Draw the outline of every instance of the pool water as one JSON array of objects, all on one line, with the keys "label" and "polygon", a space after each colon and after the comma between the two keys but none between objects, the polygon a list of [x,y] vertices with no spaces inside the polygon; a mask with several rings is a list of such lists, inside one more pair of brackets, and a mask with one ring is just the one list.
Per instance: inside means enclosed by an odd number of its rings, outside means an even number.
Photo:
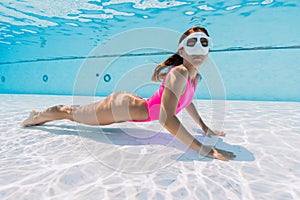
[{"label": "pool water", "polygon": [[[288,1],[259,0],[255,1],[161,1],[152,0],[146,1],[129,0],[119,1],[89,1],[85,0],[53,1],[41,2],[36,0],[26,1],[5,1],[0,2],[0,93],[62,94],[67,95],[77,94],[84,95],[107,95],[116,89],[117,80],[121,79],[123,73],[142,65],[147,65],[151,72],[156,65],[166,59],[171,53],[176,51],[178,39],[183,32],[192,26],[200,25],[207,28],[213,40],[214,46],[211,53],[211,57],[218,69],[227,95],[222,99],[239,100],[300,101],[300,84],[298,84],[299,66],[300,27],[299,20],[299,1],[294,0]],[[88,80],[95,80],[99,86],[96,91],[88,91],[88,87],[76,93],[73,88],[84,63],[90,61],[95,67],[86,75]],[[107,43],[112,43],[119,34],[125,35],[124,40],[110,50],[96,55],[92,53]],[[142,43],[134,47],[139,49],[138,56],[125,56],[129,53],[136,53],[134,49],[128,49],[125,53],[117,50],[136,44],[136,39],[142,40],[150,44],[159,41],[161,45],[157,46],[146,46]],[[204,86],[209,82],[210,75],[205,80],[200,89],[202,95],[196,98],[205,99],[214,99]],[[156,28],[155,34],[145,31],[134,38],[126,35],[128,31],[146,29],[150,27]],[[151,85],[148,71],[136,81],[148,80]],[[109,56],[113,62],[103,66],[101,61]],[[155,89],[145,92],[138,93],[142,96],[149,97]],[[154,48],[150,55],[149,48]]]},{"label": "pool water", "polygon": [[[0,131],[0,199],[7,199],[279,199],[299,199],[300,171],[299,143],[300,125],[300,86],[299,82],[300,68],[300,29],[299,0],[211,1],[174,0],[164,1],[112,0],[108,1],[66,0],[39,1],[35,0],[2,0],[0,4]],[[202,157],[176,140],[158,122],[144,123],[127,122],[103,127],[82,125],[65,120],[52,122],[41,126],[23,128],[19,126],[32,109],[43,110],[54,105],[85,104],[100,100],[112,92],[123,90],[136,93],[143,97],[149,97],[159,85],[150,81],[154,67],[176,51],[178,39],[184,31],[195,25],[207,27],[214,44],[209,60],[200,70],[202,79],[197,89],[194,102],[203,119],[210,127],[227,133],[226,138],[206,137],[184,110],[177,116],[189,131],[201,142],[234,152],[237,156],[234,161],[224,162]]]}]

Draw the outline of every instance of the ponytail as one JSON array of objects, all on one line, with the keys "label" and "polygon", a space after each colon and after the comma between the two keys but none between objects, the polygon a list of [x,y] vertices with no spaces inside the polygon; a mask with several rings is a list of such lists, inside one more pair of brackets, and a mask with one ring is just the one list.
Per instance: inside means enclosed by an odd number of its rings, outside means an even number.
[{"label": "ponytail", "polygon": [[[183,58],[177,53],[175,53],[166,60],[157,66],[156,67],[152,76],[151,80],[154,82],[162,81],[164,77],[168,72],[169,70],[175,66],[177,66],[183,64]],[[163,68],[164,69],[168,67],[169,69],[168,68],[167,72],[162,72]]]}]

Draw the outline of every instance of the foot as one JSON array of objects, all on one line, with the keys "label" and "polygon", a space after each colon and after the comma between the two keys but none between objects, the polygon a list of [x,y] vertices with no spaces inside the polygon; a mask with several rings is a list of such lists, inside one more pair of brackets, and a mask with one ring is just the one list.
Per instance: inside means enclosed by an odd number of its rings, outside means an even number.
[{"label": "foot", "polygon": [[39,114],[41,113],[34,110],[33,109],[30,113],[28,118],[21,123],[21,126],[25,127],[28,126],[32,126],[41,124],[45,122],[47,120],[43,119],[43,117]]}]

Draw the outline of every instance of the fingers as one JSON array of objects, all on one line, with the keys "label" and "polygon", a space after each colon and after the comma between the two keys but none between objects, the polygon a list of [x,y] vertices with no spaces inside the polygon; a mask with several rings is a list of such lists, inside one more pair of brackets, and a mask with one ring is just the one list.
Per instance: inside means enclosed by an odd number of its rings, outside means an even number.
[{"label": "fingers", "polygon": [[213,131],[214,135],[224,137],[226,136],[226,133],[217,131]]},{"label": "fingers", "polygon": [[232,152],[227,151],[218,149],[216,149],[217,152],[222,155],[225,159],[232,160],[237,156]]},{"label": "fingers", "polygon": [[211,137],[213,135],[223,137],[227,136],[226,135],[226,133],[217,131],[215,131],[217,130],[213,131],[210,129],[209,128],[205,134],[209,137]]},{"label": "fingers", "polygon": [[212,152],[213,156],[215,159],[219,159],[225,161],[233,160],[236,156],[235,157],[234,153],[227,151],[219,149],[213,148],[212,147]]},{"label": "fingers", "polygon": [[227,136],[226,135],[226,133],[222,132],[218,132],[217,135],[223,137]]},{"label": "fingers", "polygon": [[[234,160],[234,159],[236,156],[234,153],[227,151],[215,148],[216,147],[207,147],[205,148],[210,148],[209,153],[206,153],[205,156],[212,158],[221,160],[225,161]],[[203,152],[202,154],[204,155]],[[206,150],[207,152],[207,149]]]},{"label": "fingers", "polygon": [[217,159],[224,161],[228,161],[231,160],[227,157],[222,155],[223,154],[218,154],[216,158]]}]

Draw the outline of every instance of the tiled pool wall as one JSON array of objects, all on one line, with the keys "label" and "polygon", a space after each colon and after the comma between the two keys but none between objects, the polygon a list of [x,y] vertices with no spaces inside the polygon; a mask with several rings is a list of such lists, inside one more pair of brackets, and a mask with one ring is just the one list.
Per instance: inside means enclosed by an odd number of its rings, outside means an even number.
[{"label": "tiled pool wall", "polygon": [[[104,96],[114,91],[125,90],[136,93],[144,97],[149,97],[159,85],[149,82],[155,65],[166,59],[168,55],[137,56],[123,57],[117,60],[110,65],[101,65],[103,59],[116,59],[108,58],[89,59],[88,65],[84,65],[84,73],[82,73],[82,66],[86,58],[94,48],[111,39],[117,34],[121,34],[129,30],[155,27],[159,34],[150,42],[160,40],[171,44],[172,48],[167,49],[175,52],[178,39],[181,34],[191,27],[199,25],[207,28],[214,44],[211,58],[215,64],[221,82],[214,83],[213,74],[206,74],[198,88],[196,98],[205,99],[223,98],[234,100],[296,101],[300,101],[300,85],[298,81],[300,72],[300,54],[299,37],[300,33],[299,12],[299,1],[268,0],[246,1],[173,1],[169,2],[153,1],[104,1],[98,2],[81,0],[73,4],[65,1],[43,4],[33,1],[6,1],[1,2],[0,9],[0,93],[48,94],[71,95],[95,95]],[[163,35],[167,29],[178,33],[178,37],[172,37],[168,34]],[[135,38],[147,40],[152,34],[141,34]],[[129,41],[127,40],[112,50],[128,45]]]},{"label": "tiled pool wall", "polygon": [[[89,59],[90,66],[83,65],[85,59],[70,59],[27,62],[1,65],[0,70],[0,93],[50,94],[69,95],[94,95],[105,96],[112,92],[120,90],[125,90],[136,93],[144,97],[149,97],[157,89],[158,84],[151,82],[151,77],[154,67],[159,63],[166,59],[169,55],[152,55],[148,56],[133,56],[129,57],[113,58],[114,61],[108,66],[100,66],[98,65],[102,58]],[[213,52],[210,56],[218,70],[224,85],[226,99],[235,100],[255,100],[278,101],[300,101],[300,88],[299,79],[300,69],[299,65],[300,61],[300,49],[293,50],[265,50],[247,51]],[[207,87],[206,82],[211,77],[204,77],[197,89],[197,98],[204,99],[211,99],[211,86]],[[84,74],[80,74],[87,79],[78,81],[78,76],[84,66]]]}]

